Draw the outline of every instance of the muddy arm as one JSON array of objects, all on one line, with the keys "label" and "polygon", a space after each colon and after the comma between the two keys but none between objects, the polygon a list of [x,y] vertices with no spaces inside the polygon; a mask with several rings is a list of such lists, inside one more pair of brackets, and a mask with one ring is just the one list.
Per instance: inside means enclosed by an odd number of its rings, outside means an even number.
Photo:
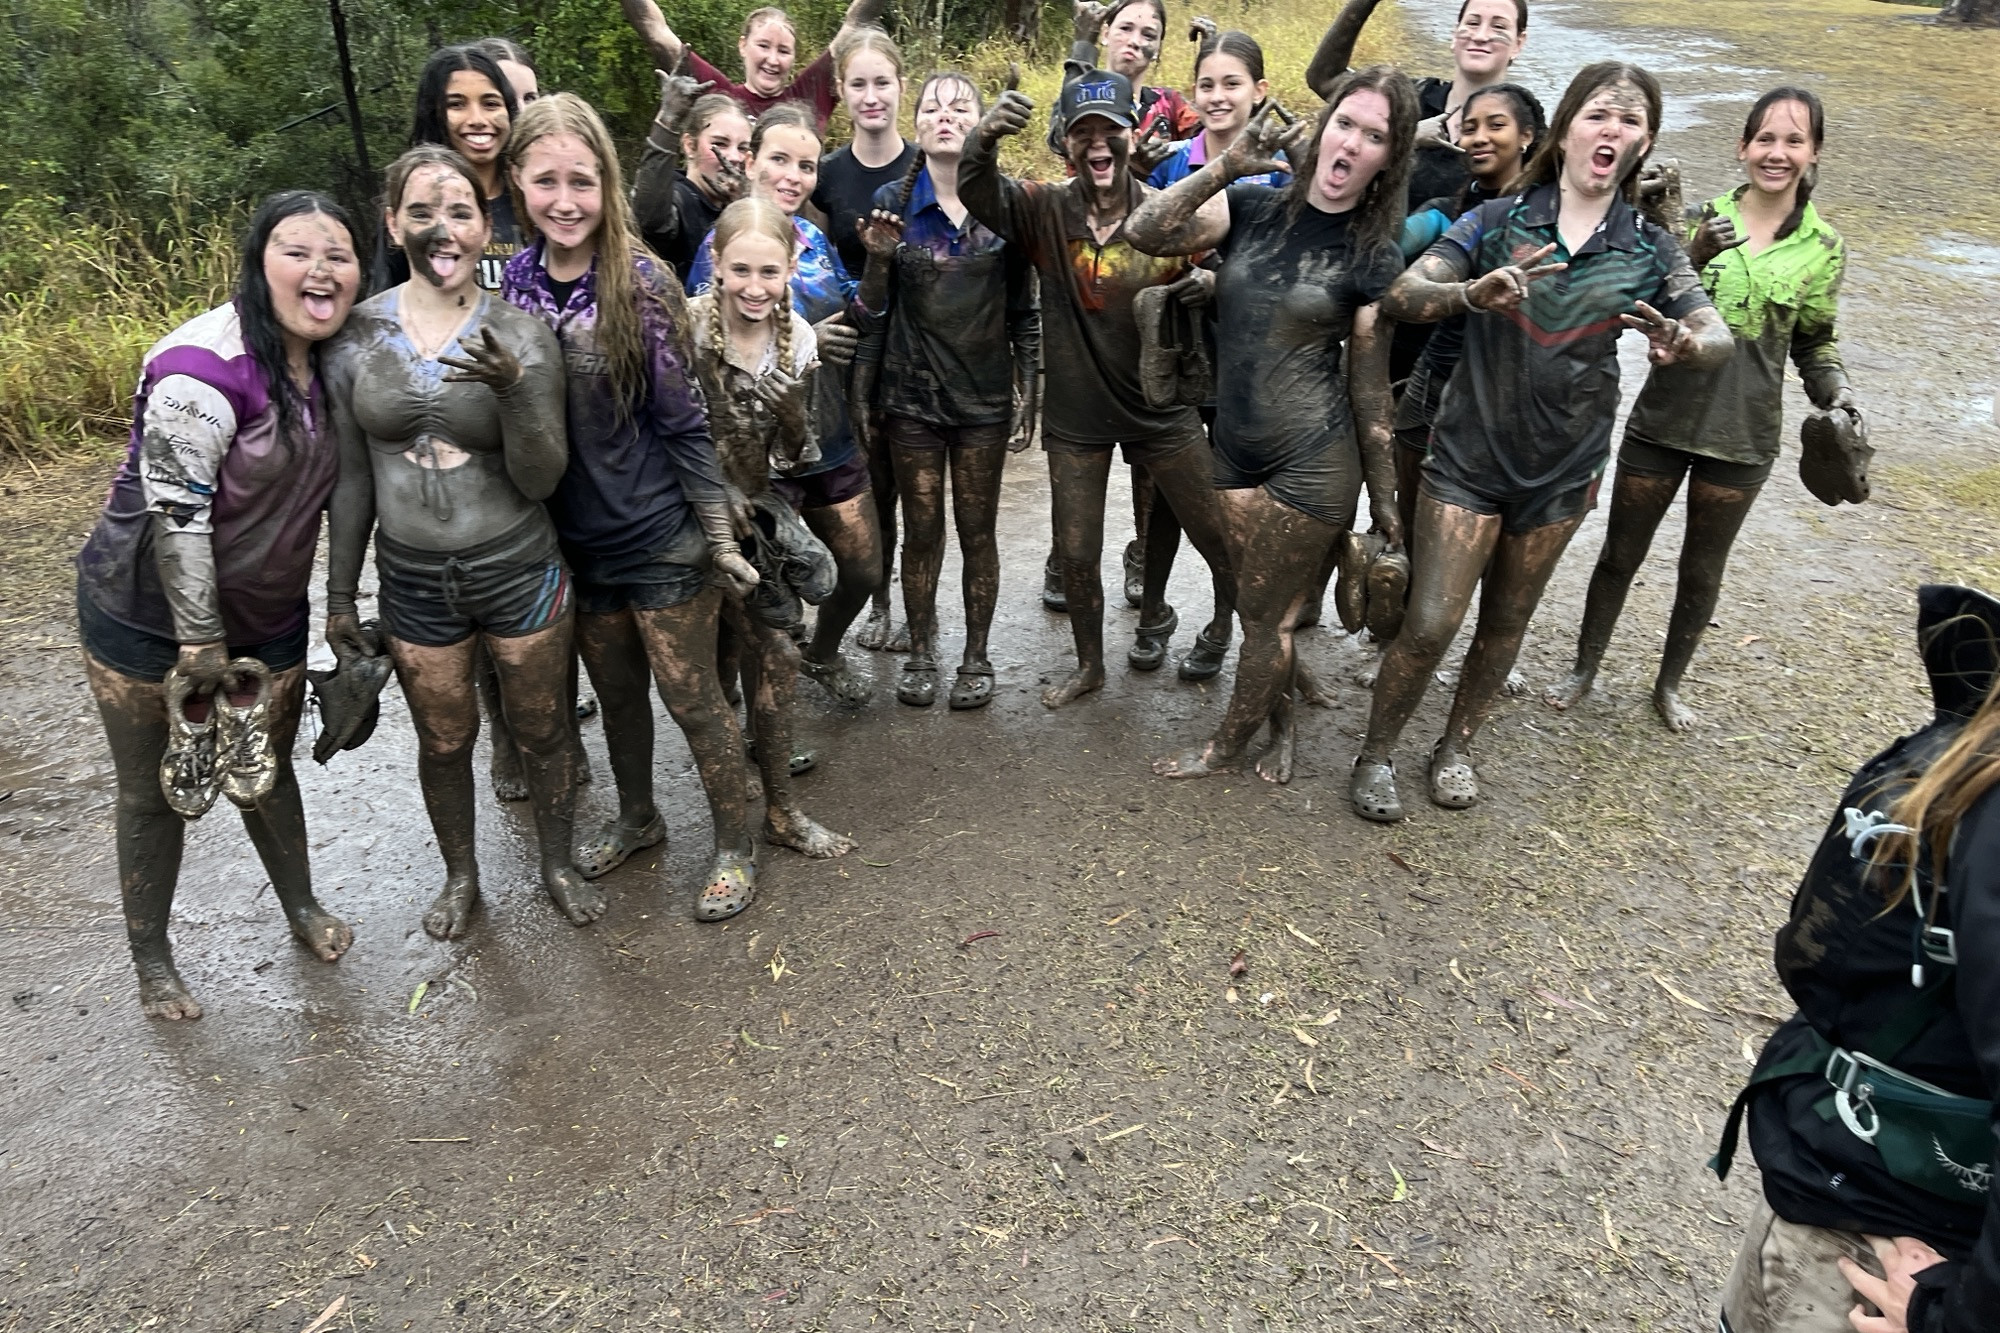
[{"label": "muddy arm", "polygon": [[656,0],[619,0],[625,17],[647,46],[655,65],[661,69],[672,70],[679,61],[683,50],[683,43],[668,25]]},{"label": "muddy arm", "polygon": [[371,457],[365,436],[352,414],[351,399],[352,386],[341,376],[329,373],[327,386],[332,420],[339,444],[339,475],[329,503],[328,536],[327,614],[331,616],[356,614],[356,602],[362,566],[375,519],[375,506]]},{"label": "muddy arm", "polygon": [[878,23],[888,6],[888,0],[851,0],[844,12],[842,24],[835,37],[835,41],[855,28]]},{"label": "muddy arm", "polygon": [[504,456],[508,473],[518,489],[531,500],[544,501],[553,493],[568,464],[565,373],[561,355],[552,332],[538,321],[532,325],[530,345],[520,349],[522,375],[509,387],[498,390]]},{"label": "muddy arm", "polygon": [[1396,481],[1393,445],[1393,405],[1389,377],[1390,352],[1393,341],[1394,322],[1382,314],[1379,305],[1368,305],[1357,311],[1349,345],[1349,395],[1368,491],[1371,516],[1375,530],[1385,535],[1391,548],[1402,546],[1405,539],[1396,498]]},{"label": "muddy arm", "polygon": [[[1351,67],[1353,50],[1360,34],[1380,0],[1346,0],[1323,36],[1305,72],[1305,82],[1322,99],[1328,96],[1336,80]],[[628,8],[635,0],[627,0]]]},{"label": "muddy arm", "polygon": [[1232,178],[1227,157],[1208,164],[1165,190],[1146,197],[1125,223],[1125,238],[1135,249],[1157,256],[1188,255],[1214,248],[1227,236],[1231,226],[1228,197],[1222,192]]},{"label": "muddy arm", "polygon": [[1846,373],[1840,354],[1836,329],[1838,298],[1844,267],[1844,249],[1834,251],[1829,264],[1805,292],[1794,328],[1790,353],[1811,402],[1820,409],[1853,404]]},{"label": "muddy arm", "polygon": [[681,166],[678,144],[666,148],[657,140],[674,137],[660,130],[657,125],[646,140],[635,176],[632,204],[635,220],[641,232],[657,250],[677,235],[680,229],[676,185]]},{"label": "muddy arm", "polygon": [[1004,92],[974,133],[958,168],[959,197],[971,214],[1011,246],[1026,239],[1021,214],[1026,195],[1021,185],[1003,175],[997,166],[1000,140],[1024,128],[1034,105],[1020,93],[1011,91]]},{"label": "muddy arm", "polygon": [[1395,321],[1413,323],[1435,323],[1468,310],[1464,278],[1469,268],[1469,261],[1454,260],[1449,254],[1434,250],[1422,256],[1397,279],[1380,303],[1380,313]]},{"label": "muddy arm", "polygon": [[188,375],[165,375],[149,392],[140,419],[139,469],[143,498],[151,515],[155,560],[179,643],[207,645],[224,639],[213,547],[212,511],[222,463],[234,439],[238,420],[228,397],[212,385]]},{"label": "muddy arm", "polygon": [[1681,320],[1692,337],[1693,347],[1679,358],[1681,363],[1700,369],[1714,369],[1724,364],[1735,351],[1734,336],[1714,307],[1705,307],[1692,312]]}]

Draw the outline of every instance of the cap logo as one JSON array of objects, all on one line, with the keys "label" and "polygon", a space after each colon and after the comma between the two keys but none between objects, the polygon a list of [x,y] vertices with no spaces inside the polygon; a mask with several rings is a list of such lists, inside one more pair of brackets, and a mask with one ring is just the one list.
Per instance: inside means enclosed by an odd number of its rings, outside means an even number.
[{"label": "cap logo", "polygon": [[1080,83],[1075,86],[1074,101],[1115,101],[1116,85],[1109,80],[1092,83]]}]

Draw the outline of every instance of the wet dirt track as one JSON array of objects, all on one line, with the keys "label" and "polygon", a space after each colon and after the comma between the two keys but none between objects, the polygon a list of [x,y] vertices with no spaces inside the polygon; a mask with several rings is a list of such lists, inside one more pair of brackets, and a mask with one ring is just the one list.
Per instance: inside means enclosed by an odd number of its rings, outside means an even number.
[{"label": "wet dirt track", "polygon": [[[1752,1051],[1788,1006],[1769,977],[1768,937],[1847,770],[1926,712],[1908,632],[1917,581],[1997,572],[1978,470],[1991,462],[1996,245],[1991,144],[1969,133],[2000,34],[1942,32],[1869,0],[1694,10],[1747,28],[1675,32],[1652,2],[1590,6],[1540,4],[1521,78],[1551,95],[1581,60],[1628,50],[1655,63],[1674,98],[1667,140],[1698,200],[1735,181],[1728,144],[1754,91],[1811,69],[1831,115],[1820,203],[1850,242],[1845,354],[1880,449],[1879,505],[1827,511],[1797,485],[1790,449],[1740,541],[1722,608],[1686,684],[1700,726],[1669,736],[1646,702],[1679,540],[1670,514],[1590,700],[1568,715],[1508,702],[1479,747],[1487,803],[1383,830],[1347,813],[1344,783],[1367,703],[1344,679],[1363,651],[1327,629],[1304,639],[1341,705],[1306,715],[1296,782],[1154,780],[1145,759],[1207,732],[1225,694],[1122,668],[1135,612],[1110,612],[1114,665],[1105,692],[1055,715],[1035,702],[1043,674],[1067,661],[1067,628],[1034,601],[1048,521],[1039,459],[1016,460],[1006,485],[997,701],[982,714],[896,705],[893,658],[869,654],[877,701],[850,717],[802,686],[802,729],[826,759],[799,787],[806,810],[862,845],[831,864],[766,849],[760,903],[723,928],[690,919],[706,819],[678,733],[661,717],[660,787],[674,842],[614,873],[610,916],[579,932],[534,887],[524,806],[481,808],[486,910],[460,945],[438,946],[416,924],[439,879],[399,701],[368,748],[301,771],[322,901],[357,925],[354,952],[328,967],[293,945],[239,822],[221,808],[193,831],[174,927],[179,964],[209,1016],[179,1027],[140,1019],[119,926],[106,759],[78,666],[62,577],[15,569],[0,619],[0,1083],[6,1239],[0,1329],[299,1330],[344,1296],[333,1328],[1054,1329],[1660,1329],[1704,1326],[1756,1181],[1750,1169],[1723,1188],[1700,1169]],[[1603,514],[1579,534],[1530,633],[1522,667],[1537,689],[1564,669]],[[1434,688],[1404,744],[1401,770],[1415,776],[1449,700]],[[58,487],[95,494],[103,470],[25,481],[0,514]],[[579,827],[612,807],[596,723],[585,727],[597,772]],[[1186,553],[1174,595],[1188,626],[1207,596]],[[1126,536],[1123,475],[1113,478],[1113,547]],[[55,506],[79,534],[90,505]]]}]

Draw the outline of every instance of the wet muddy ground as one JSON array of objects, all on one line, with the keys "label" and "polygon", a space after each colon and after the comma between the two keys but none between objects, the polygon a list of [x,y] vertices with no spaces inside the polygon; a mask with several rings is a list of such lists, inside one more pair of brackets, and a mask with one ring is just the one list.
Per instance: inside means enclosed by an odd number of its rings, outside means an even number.
[{"label": "wet muddy ground", "polygon": [[[1582,59],[1637,51],[1663,71],[1692,200],[1735,181],[1728,143],[1751,95],[1789,70],[1827,97],[1831,132],[1819,200],[1851,242],[1846,357],[1881,450],[1878,504],[1825,510],[1783,464],[1745,529],[1722,608],[1686,685],[1701,725],[1670,736],[1647,704],[1678,538],[1671,515],[1589,702],[1564,716],[1525,699],[1506,704],[1480,746],[1486,804],[1380,829],[1347,812],[1344,777],[1366,715],[1360,690],[1307,717],[1296,782],[1155,780],[1146,759],[1207,732],[1226,694],[1115,667],[1104,693],[1054,715],[1035,702],[1042,677],[1067,660],[1066,626],[1034,600],[1048,519],[1039,460],[1021,459],[1007,480],[997,701],[982,714],[896,705],[893,658],[872,656],[877,702],[844,716],[804,686],[803,729],[826,759],[800,786],[807,810],[862,844],[830,864],[767,851],[760,903],[725,927],[690,919],[706,819],[678,734],[662,719],[660,777],[674,844],[613,874],[611,915],[587,931],[562,923],[534,885],[525,807],[481,809],[488,905],[463,943],[439,946],[417,924],[439,878],[399,703],[367,749],[302,772],[322,900],[357,924],[354,952],[328,967],[293,945],[241,827],[220,809],[194,830],[175,923],[179,962],[209,1016],[186,1026],[140,1019],[119,927],[106,759],[79,669],[63,569],[108,471],[104,462],[0,477],[12,551],[0,588],[0,1191],[7,1231],[0,1330],[306,1328],[461,1329],[1678,1329],[1704,1326],[1756,1185],[1751,1169],[1722,1187],[1701,1168],[1757,1044],[1789,1007],[1769,976],[1768,940],[1845,773],[1927,711],[1909,637],[1914,585],[1935,575],[2000,578],[1994,545],[1995,166],[1977,109],[2000,36],[1923,27],[1925,11],[1854,0],[1701,7],[1702,30],[1648,2],[1538,5],[1524,79],[1551,93]],[[1522,667],[1538,688],[1565,669],[1603,515],[1578,537],[1531,632]],[[1364,650],[1324,629],[1303,650],[1342,682]],[[1413,775],[1448,703],[1433,690],[1400,758]],[[611,809],[597,724],[588,812]],[[1206,599],[1188,567],[1175,582],[1186,625]],[[1440,20],[1405,15],[1418,43]],[[1121,649],[1136,613],[1111,613]]]}]

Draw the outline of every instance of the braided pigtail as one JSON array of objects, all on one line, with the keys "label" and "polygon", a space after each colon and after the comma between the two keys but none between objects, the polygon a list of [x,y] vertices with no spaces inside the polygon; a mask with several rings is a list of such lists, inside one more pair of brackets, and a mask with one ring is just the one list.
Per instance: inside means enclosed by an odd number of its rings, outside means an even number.
[{"label": "braided pigtail", "polygon": [[794,319],[798,317],[788,307],[783,313],[784,317],[777,321],[775,331],[776,353],[775,364],[778,369],[788,375],[793,374],[793,359]]},{"label": "braided pigtail", "polygon": [[927,159],[923,150],[919,148],[914,155],[912,162],[899,185],[897,200],[896,214],[907,222],[910,203],[918,180],[925,170]]}]

